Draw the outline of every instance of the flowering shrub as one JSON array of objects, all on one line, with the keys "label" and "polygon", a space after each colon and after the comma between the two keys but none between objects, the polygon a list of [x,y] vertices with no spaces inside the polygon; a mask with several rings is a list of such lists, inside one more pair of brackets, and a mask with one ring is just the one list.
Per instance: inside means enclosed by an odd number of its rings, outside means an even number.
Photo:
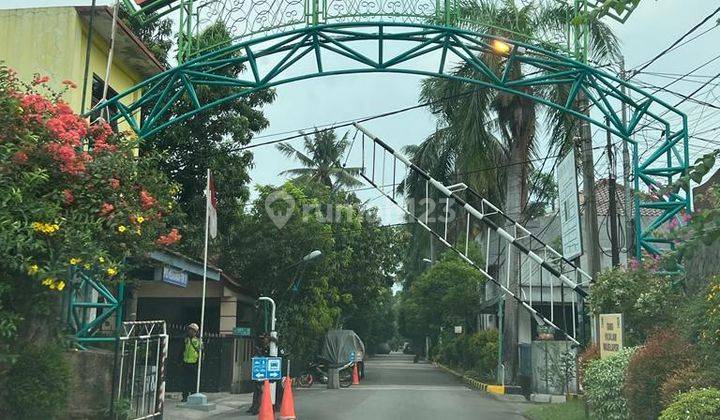
[{"label": "flowering shrub", "polygon": [[643,343],[646,337],[656,329],[672,324],[672,305],[678,304],[677,293],[669,279],[665,276],[655,274],[662,264],[660,260],[647,258],[642,264],[634,260],[630,263],[628,268],[619,267],[604,271],[598,276],[589,296],[589,305],[593,314],[610,313],[623,313],[627,345],[638,345]]},{"label": "flowering shrub", "polygon": [[662,385],[661,390],[661,399],[663,407],[669,406],[675,399],[678,395],[692,390],[710,387],[713,385],[713,381],[707,370],[695,364],[678,369],[671,374]]},{"label": "flowering shrub", "polygon": [[631,359],[627,369],[624,391],[632,418],[643,419],[656,419],[662,410],[661,387],[672,373],[678,369],[689,364],[690,346],[675,331],[667,330],[655,334],[648,338],[646,344],[637,351]]},{"label": "flowering shrub", "polygon": [[586,370],[589,363],[600,358],[600,354],[599,347],[593,343],[588,346],[577,358],[578,382],[582,385],[584,382],[585,369]]},{"label": "flowering shrub", "polygon": [[584,381],[583,385],[586,393],[586,400],[593,416],[605,420],[625,420],[630,418],[626,400],[623,391],[627,367],[631,358],[635,352],[637,348],[625,348],[616,354],[606,358],[594,360],[589,363],[584,373]]},{"label": "flowering shrub", "polygon": [[720,418],[720,390],[716,388],[710,388],[706,389],[696,390],[679,395],[670,406],[663,410],[659,418],[661,420],[697,420],[716,419]]},{"label": "flowering shrub", "polygon": [[[37,76],[32,85],[24,86],[17,81],[13,72],[0,63],[0,199],[0,281],[16,282],[17,288],[9,294],[21,292],[40,293],[44,290],[62,290],[68,283],[71,270],[83,270],[100,279],[113,280],[123,279],[128,257],[143,255],[158,243],[168,247],[180,239],[180,234],[166,226],[166,218],[171,213],[172,187],[165,176],[156,170],[154,159],[134,156],[135,141],[114,133],[104,121],[91,124],[73,112],[61,98],[61,93],[50,92],[43,84],[49,79]],[[3,301],[14,299],[0,296],[0,313],[3,309]],[[73,84],[66,83],[68,90]]]}]

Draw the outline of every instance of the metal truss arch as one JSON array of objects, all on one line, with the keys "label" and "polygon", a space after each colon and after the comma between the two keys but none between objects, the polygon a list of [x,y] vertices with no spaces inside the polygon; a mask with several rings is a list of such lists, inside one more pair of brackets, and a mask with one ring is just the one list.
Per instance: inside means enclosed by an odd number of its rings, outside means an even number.
[{"label": "metal truss arch", "polygon": [[[639,194],[643,190],[658,191],[684,174],[689,164],[687,117],[683,113],[656,97],[608,73],[565,56],[561,53],[518,41],[503,39],[458,28],[419,23],[349,22],[316,25],[242,41],[189,60],[178,66],[154,77],[99,105],[93,111],[110,106],[118,111],[112,119],[125,119],[141,138],[147,138],[168,127],[214,107],[268,88],[313,78],[337,75],[373,73],[394,73],[446,78],[498,90],[528,98],[548,107],[558,109],[602,129],[606,129],[619,138],[632,144],[635,172],[634,187],[635,193],[636,253],[639,258],[644,251],[657,255],[665,247],[673,247],[672,242],[658,234],[658,228],[683,211],[690,212],[691,202],[689,191],[663,195]],[[633,134],[640,131],[659,137],[658,147],[642,161]],[[533,95],[532,87],[562,85],[567,87],[568,96],[555,101]],[[205,86],[223,86],[232,88],[226,97],[205,103],[197,91]],[[450,67],[460,62],[471,66],[483,77],[476,79],[458,77],[450,72]],[[505,70],[495,71],[482,59],[493,54],[503,61]],[[519,64],[528,70],[523,78],[515,79],[508,70],[511,64]],[[582,95],[595,110],[587,114],[578,109],[577,101]],[[227,77],[226,68],[240,65],[247,69],[238,77]],[[181,100],[190,101],[192,108],[178,113],[174,106]],[[492,45],[499,41],[510,46],[506,53],[497,53]],[[629,118],[623,120],[620,110],[623,103],[631,109]],[[656,213],[649,222],[646,218],[642,209],[651,209]],[[142,120],[139,124],[131,117],[142,110]]]}]

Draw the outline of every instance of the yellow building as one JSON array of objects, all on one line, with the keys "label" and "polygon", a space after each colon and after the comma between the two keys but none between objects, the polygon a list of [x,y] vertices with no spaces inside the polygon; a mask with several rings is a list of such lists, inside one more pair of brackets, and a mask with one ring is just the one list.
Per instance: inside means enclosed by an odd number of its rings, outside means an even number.
[{"label": "yellow building", "polygon": [[[69,80],[76,83],[78,87],[68,92],[64,98],[76,112],[81,112],[83,86],[91,7],[55,7],[0,10],[0,61],[17,71],[21,80],[29,83],[35,74],[51,77],[49,84],[53,89],[63,89],[62,81]],[[118,20],[115,39],[115,46],[109,81],[109,98],[116,92],[121,92],[164,70],[162,65],[128,27]],[[87,84],[85,91],[85,112],[101,99],[108,60],[112,25],[112,9],[107,7],[96,7],[94,17]],[[128,103],[136,100],[140,93],[136,91],[135,95],[127,99]],[[139,121],[139,111],[134,118]]]}]

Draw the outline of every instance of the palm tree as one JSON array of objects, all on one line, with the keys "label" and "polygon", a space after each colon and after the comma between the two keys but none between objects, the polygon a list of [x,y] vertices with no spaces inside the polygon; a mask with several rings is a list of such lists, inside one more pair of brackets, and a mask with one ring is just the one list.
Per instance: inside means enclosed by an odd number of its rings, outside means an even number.
[{"label": "palm tree", "polygon": [[[571,148],[574,136],[578,133],[580,125],[576,119],[562,112],[521,96],[497,90],[479,88],[474,84],[445,79],[427,79],[422,82],[421,101],[434,103],[430,110],[437,114],[446,131],[444,136],[430,136],[416,149],[413,157],[420,166],[420,160],[429,159],[422,151],[432,149],[435,156],[446,161],[429,163],[431,167],[453,166],[448,172],[475,173],[475,177],[461,180],[489,196],[504,196],[504,211],[513,219],[522,221],[531,194],[528,190],[528,181],[533,167],[528,163],[536,154],[542,115],[550,135],[550,148],[561,153]],[[463,3],[459,15],[463,17],[463,26],[476,32],[536,44],[540,41],[545,49],[557,49],[567,37],[567,28],[575,14],[572,7],[563,3],[517,5],[515,0],[476,0]],[[591,16],[587,24],[591,59],[600,62],[612,60],[619,56],[618,42],[608,26]],[[505,307],[504,357],[510,376],[514,377],[517,360],[517,327],[518,307],[515,301],[509,299]],[[570,84],[557,84],[548,86],[528,86],[520,88],[532,96],[546,98],[556,103],[563,103],[569,95]],[[455,67],[453,74],[469,80],[487,80],[485,76],[468,63]],[[496,75],[502,75],[505,63],[498,56],[490,53],[482,53],[478,56]],[[512,81],[528,77],[529,69],[517,60],[512,60],[508,71]],[[510,267],[510,290],[517,290],[519,259],[516,252]],[[486,167],[502,166],[497,173],[486,172],[480,176],[478,165]],[[406,189],[412,194],[412,189],[407,187],[415,180],[408,179]]]},{"label": "palm tree", "polygon": [[351,146],[347,133],[339,140],[334,130],[316,130],[312,138],[304,134],[304,152],[287,143],[281,143],[276,146],[278,150],[288,157],[292,157],[305,166],[298,168],[292,169],[279,173],[283,175],[292,175],[298,180],[316,182],[333,189],[345,187],[355,187],[363,184],[358,178],[362,168],[356,167],[347,168],[341,161],[347,150]]}]

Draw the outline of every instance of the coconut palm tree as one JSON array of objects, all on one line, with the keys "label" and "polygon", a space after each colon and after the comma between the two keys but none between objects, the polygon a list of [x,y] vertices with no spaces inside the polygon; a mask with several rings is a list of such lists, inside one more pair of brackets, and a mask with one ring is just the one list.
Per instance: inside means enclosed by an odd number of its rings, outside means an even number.
[{"label": "coconut palm tree", "polygon": [[275,147],[286,156],[293,158],[302,164],[302,167],[281,172],[280,175],[289,175],[298,180],[316,182],[334,189],[345,187],[355,187],[363,184],[358,178],[362,168],[356,167],[345,168],[342,160],[350,144],[347,133],[339,140],[334,130],[315,130],[313,137],[304,134],[304,152],[287,143],[280,143]]},{"label": "coconut palm tree", "polygon": [[[504,210],[511,218],[521,221],[529,199],[528,182],[532,168],[529,162],[536,152],[543,122],[549,132],[549,148],[561,153],[572,147],[572,142],[581,125],[575,118],[523,96],[492,89],[481,88],[471,83],[436,78],[423,80],[421,90],[421,101],[433,103],[431,109],[438,117],[447,132],[442,136],[431,136],[415,149],[414,160],[420,165],[420,161],[433,158],[422,151],[429,150],[442,162],[424,162],[431,167],[452,166],[447,172],[476,174],[470,178],[456,178],[454,182],[462,181],[484,193],[491,199],[494,195],[503,197]],[[461,12],[451,14],[463,16],[462,26],[479,33],[542,45],[546,49],[558,49],[567,39],[567,29],[575,14],[573,7],[561,2],[519,4],[513,0],[472,0],[460,4]],[[618,42],[608,26],[592,17],[587,21],[590,57],[597,62],[608,62],[619,56]],[[515,301],[509,299],[505,307],[504,358],[510,377],[514,377],[517,360],[517,327],[518,307]],[[563,103],[569,95],[570,84],[519,87],[530,96],[546,98],[554,103]],[[498,76],[505,70],[505,60],[493,53],[481,53],[478,57]],[[486,80],[486,76],[476,70],[472,65],[465,63],[453,68],[453,74],[468,80]],[[530,69],[517,60],[511,60],[508,71],[511,81],[528,77],[530,70],[537,74],[537,68]],[[511,261],[510,290],[517,290],[519,259]],[[497,173],[481,172],[479,167],[499,167]],[[412,179],[408,179],[404,186],[408,193],[413,194]]]}]

